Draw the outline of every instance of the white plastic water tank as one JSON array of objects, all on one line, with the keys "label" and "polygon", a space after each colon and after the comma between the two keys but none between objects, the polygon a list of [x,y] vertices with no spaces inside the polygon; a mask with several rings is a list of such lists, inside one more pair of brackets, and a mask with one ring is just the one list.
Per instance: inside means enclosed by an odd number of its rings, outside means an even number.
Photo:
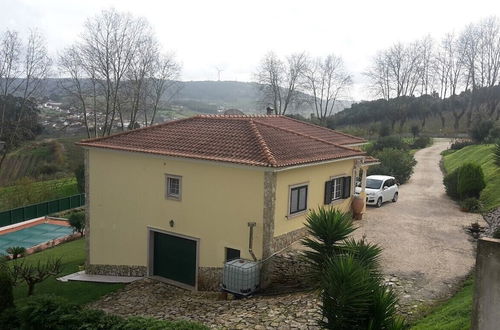
[{"label": "white plastic water tank", "polygon": [[256,291],[259,287],[260,281],[260,263],[243,259],[235,259],[225,263],[223,275],[223,289],[229,292],[240,295],[249,295]]}]

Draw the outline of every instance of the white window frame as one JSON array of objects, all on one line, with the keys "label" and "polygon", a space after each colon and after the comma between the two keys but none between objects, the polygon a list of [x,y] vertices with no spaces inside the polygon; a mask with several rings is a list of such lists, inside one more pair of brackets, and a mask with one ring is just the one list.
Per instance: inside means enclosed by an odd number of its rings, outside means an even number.
[{"label": "white window frame", "polygon": [[[340,177],[336,177],[331,179],[332,180],[333,190],[332,198],[332,202],[338,200],[342,199],[343,193],[343,187],[344,183],[342,179],[345,177],[341,176]],[[338,194],[338,198],[337,196]]]},{"label": "white window frame", "polygon": [[[175,200],[180,201],[182,196],[182,176],[167,174],[165,176],[165,195],[166,199]],[[178,180],[179,184],[178,191],[179,189],[179,194],[172,194],[170,191],[170,179]]]},{"label": "white window frame", "polygon": [[[309,184],[310,183],[307,182],[303,183],[291,185],[290,184],[288,191],[288,203],[287,214],[287,218],[290,218],[301,215],[307,212],[308,210],[309,188]],[[304,210],[296,211],[298,212],[291,213],[292,200],[292,190],[297,188],[301,188],[302,187],[306,187],[306,191],[305,208]]]}]

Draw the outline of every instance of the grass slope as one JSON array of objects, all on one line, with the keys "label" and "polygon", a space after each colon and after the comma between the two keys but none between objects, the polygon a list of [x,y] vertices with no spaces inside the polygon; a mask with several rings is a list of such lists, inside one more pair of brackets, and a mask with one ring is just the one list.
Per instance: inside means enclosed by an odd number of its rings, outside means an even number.
[{"label": "grass slope", "polygon": [[450,299],[433,309],[430,314],[415,323],[413,327],[410,328],[413,330],[453,330],[470,329],[472,308],[473,292],[473,279],[468,279],[464,284],[463,288]]},{"label": "grass slope", "polygon": [[5,187],[0,187],[0,211],[6,210],[23,206],[56,199],[73,195],[78,194],[77,182],[75,178],[61,178],[63,179],[58,179],[34,182],[28,179],[19,180],[17,185]]},{"label": "grass slope", "polygon": [[[58,282],[55,277],[51,277],[43,282],[36,285],[34,295],[47,294],[53,294],[64,298],[76,304],[85,304],[96,300],[103,296],[124,286],[123,284],[110,284],[83,282]],[[43,262],[49,258],[62,258],[63,267],[62,272],[58,277],[79,271],[78,266],[83,265],[85,261],[85,239],[80,239],[71,242],[65,243],[50,249],[25,257],[25,261],[31,263]],[[27,299],[27,286],[23,283],[14,288],[15,302],[17,306],[21,306],[25,304]]]},{"label": "grass slope", "polygon": [[495,165],[493,157],[494,145],[490,144],[486,144],[484,145],[477,145],[469,146],[451,153],[447,153],[443,158],[444,166],[447,173],[449,173],[463,164],[468,163],[474,163],[480,165],[485,175],[486,187],[482,192],[480,198],[483,205],[483,210],[486,211],[494,208],[500,206],[500,169]]}]

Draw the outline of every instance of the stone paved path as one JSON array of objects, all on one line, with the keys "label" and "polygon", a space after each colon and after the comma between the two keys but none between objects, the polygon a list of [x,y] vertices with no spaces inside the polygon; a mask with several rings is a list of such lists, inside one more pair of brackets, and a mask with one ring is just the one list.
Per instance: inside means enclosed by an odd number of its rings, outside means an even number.
[{"label": "stone paved path", "polygon": [[258,296],[250,299],[232,300],[218,300],[219,293],[209,292],[189,292],[164,283],[148,279],[144,279],[130,284],[123,289],[109,295],[97,302],[93,303],[88,307],[101,309],[109,313],[126,316],[147,316],[169,320],[195,320],[213,328],[224,329],[318,329],[316,322],[319,315],[318,302],[314,293],[299,293],[269,297]]}]

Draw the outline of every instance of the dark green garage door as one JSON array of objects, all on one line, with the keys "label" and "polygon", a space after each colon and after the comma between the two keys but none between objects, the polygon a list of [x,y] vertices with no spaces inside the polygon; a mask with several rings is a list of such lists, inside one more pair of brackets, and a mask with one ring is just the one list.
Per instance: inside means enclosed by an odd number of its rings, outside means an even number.
[{"label": "dark green garage door", "polygon": [[154,232],[153,261],[153,275],[160,276],[175,281],[195,287],[196,282],[196,247],[197,241],[162,233]]}]

